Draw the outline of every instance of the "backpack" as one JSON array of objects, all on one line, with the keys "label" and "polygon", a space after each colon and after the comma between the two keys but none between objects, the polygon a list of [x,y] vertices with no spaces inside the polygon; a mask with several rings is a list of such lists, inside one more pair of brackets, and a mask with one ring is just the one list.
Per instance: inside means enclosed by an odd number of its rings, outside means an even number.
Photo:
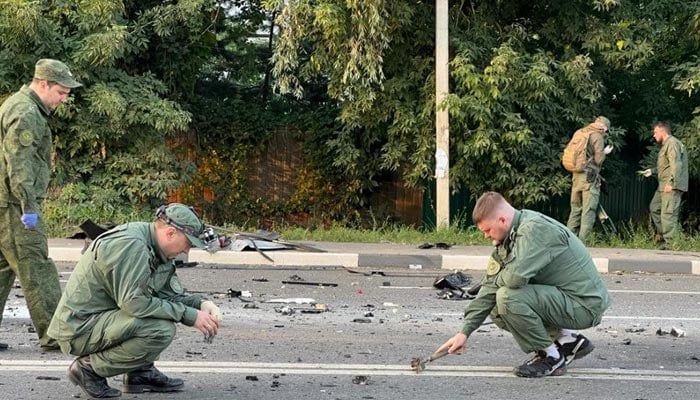
[{"label": "backpack", "polygon": [[588,162],[587,155],[587,147],[589,138],[591,133],[591,129],[580,129],[575,132],[573,136],[566,146],[562,156],[562,164],[567,171],[572,172],[583,172]]}]

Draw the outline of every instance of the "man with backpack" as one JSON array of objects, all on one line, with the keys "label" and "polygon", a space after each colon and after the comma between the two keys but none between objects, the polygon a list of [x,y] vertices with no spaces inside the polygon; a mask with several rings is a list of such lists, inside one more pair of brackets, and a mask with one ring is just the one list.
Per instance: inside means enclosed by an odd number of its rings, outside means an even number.
[{"label": "man with backpack", "polygon": [[571,209],[567,226],[574,233],[585,243],[593,228],[599,203],[601,180],[599,174],[605,157],[614,149],[612,145],[604,146],[604,137],[610,126],[610,120],[602,115],[590,124],[576,131],[564,151],[562,163],[566,169],[572,173],[572,188],[570,201]]}]

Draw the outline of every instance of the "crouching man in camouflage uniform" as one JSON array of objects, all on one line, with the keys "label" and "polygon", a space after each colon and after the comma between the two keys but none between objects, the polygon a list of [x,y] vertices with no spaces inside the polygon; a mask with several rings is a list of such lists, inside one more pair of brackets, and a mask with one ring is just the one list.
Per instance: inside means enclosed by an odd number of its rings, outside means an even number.
[{"label": "crouching man in camouflage uniform", "polygon": [[587,338],[570,330],[590,328],[600,323],[604,312],[610,305],[609,295],[588,251],[580,240],[562,224],[540,213],[528,210],[515,210],[499,193],[487,192],[479,198],[473,211],[473,219],[478,228],[497,245],[487,266],[487,275],[477,296],[465,309],[463,329],[440,347],[437,351],[456,352],[466,347],[467,338],[477,329],[489,315],[497,326],[510,332],[524,353],[534,352],[534,358],[515,368],[515,375],[523,377],[539,377],[565,374],[567,364],[590,353],[595,348]]},{"label": "crouching man in camouflage uniform", "polygon": [[49,327],[49,335],[57,340],[63,352],[79,357],[69,366],[68,378],[91,398],[112,398],[121,396],[121,391],[108,386],[106,378],[124,373],[123,390],[128,393],[148,391],[166,392],[181,390],[185,384],[181,379],[169,378],[155,368],[154,362],[173,340],[177,322],[194,327],[206,335],[213,337],[218,333],[221,312],[215,304],[200,297],[185,294],[172,262],[176,255],[187,252],[193,247],[205,247],[201,237],[205,227],[191,208],[181,204],[174,203],[160,208],[154,223],[136,222],[117,226],[96,239],[82,256],[71,276]]}]

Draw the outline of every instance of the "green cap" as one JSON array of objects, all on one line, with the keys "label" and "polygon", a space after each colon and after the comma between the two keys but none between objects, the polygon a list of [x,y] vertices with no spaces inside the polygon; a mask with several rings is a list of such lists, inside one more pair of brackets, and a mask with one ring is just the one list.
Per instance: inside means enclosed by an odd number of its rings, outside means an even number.
[{"label": "green cap", "polygon": [[606,129],[609,129],[610,127],[610,121],[607,117],[603,116],[598,116],[595,121],[601,123],[605,125]]},{"label": "green cap", "polygon": [[204,230],[204,226],[192,207],[179,203],[172,203],[168,205],[160,207],[156,214],[161,219],[168,224],[174,227],[185,234],[193,247],[198,248],[206,247],[200,237]]},{"label": "green cap", "polygon": [[73,89],[82,86],[82,84],[76,81],[69,69],[65,64],[60,61],[52,59],[40,59],[35,66],[34,78],[37,79],[55,82],[62,86]]}]

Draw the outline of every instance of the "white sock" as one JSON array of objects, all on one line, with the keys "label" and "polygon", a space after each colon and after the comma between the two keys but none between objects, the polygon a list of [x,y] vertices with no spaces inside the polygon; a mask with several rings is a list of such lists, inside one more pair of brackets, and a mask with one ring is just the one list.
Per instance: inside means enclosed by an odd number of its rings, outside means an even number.
[{"label": "white sock", "polygon": [[576,331],[574,331],[567,329],[561,329],[559,338],[556,340],[561,344],[563,344],[575,341],[578,334]]},{"label": "white sock", "polygon": [[555,359],[559,359],[561,357],[557,346],[553,343],[542,351],[546,352],[547,356],[551,357]]}]

